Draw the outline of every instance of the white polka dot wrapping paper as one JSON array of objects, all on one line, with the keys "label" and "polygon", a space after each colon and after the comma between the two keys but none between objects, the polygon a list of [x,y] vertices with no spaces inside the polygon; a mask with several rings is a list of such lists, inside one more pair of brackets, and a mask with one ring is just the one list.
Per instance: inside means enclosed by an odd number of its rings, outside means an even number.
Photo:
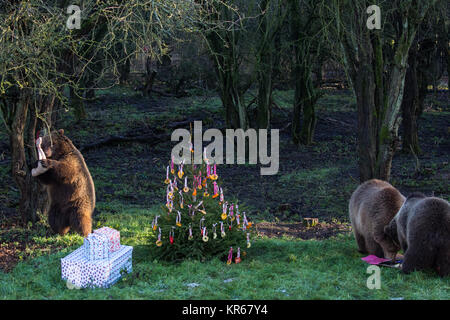
[{"label": "white polka dot wrapping paper", "polygon": [[85,255],[85,248],[81,247],[65,257],[61,259],[61,271],[63,280],[70,281],[73,286],[80,288],[93,288],[97,287],[102,288],[108,288],[119,280],[123,273],[132,273],[132,255],[133,247],[130,246],[120,245],[120,249],[114,252],[109,254],[109,258],[90,261]]},{"label": "white polka dot wrapping paper", "polygon": [[84,254],[86,258],[90,261],[98,260],[103,259],[108,259],[110,251],[110,243],[108,238],[104,235],[95,233],[90,233],[84,240],[83,249],[84,247]]}]

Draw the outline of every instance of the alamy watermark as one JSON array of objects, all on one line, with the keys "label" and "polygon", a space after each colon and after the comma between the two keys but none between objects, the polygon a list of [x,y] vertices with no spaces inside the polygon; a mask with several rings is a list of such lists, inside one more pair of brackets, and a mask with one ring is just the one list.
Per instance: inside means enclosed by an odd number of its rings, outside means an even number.
[{"label": "alamy watermark", "polygon": [[77,5],[71,5],[67,7],[67,14],[70,14],[66,22],[66,27],[71,30],[74,29],[81,29],[81,10],[79,6]]},{"label": "alamy watermark", "polygon": [[381,289],[381,268],[375,265],[371,265],[367,268],[366,273],[371,275],[367,278],[366,287],[371,290],[376,289]]},{"label": "alamy watermark", "polygon": [[[66,27],[71,30],[74,29],[81,29],[81,8],[77,5],[69,5],[66,12],[70,15],[66,22]],[[377,5],[372,5],[367,8],[366,13],[370,15],[367,20],[366,24],[367,28],[371,30],[376,29],[381,29],[381,8]]]},{"label": "alamy watermark", "polygon": [[381,10],[379,6],[375,5],[372,5],[367,8],[366,12],[370,15],[367,20],[366,25],[369,30],[377,29],[377,30],[381,29]]},{"label": "alamy watermark", "polygon": [[[235,164],[235,157],[237,164],[246,164],[246,150],[248,145],[248,164],[258,164],[258,162],[267,167],[261,167],[260,172],[261,175],[274,175],[278,173],[279,167],[279,129],[270,129],[270,157],[269,155],[268,144],[269,134],[267,129],[249,129],[245,131],[241,129],[226,129],[225,140],[225,158],[224,157],[224,137],[222,133],[219,129],[208,129],[203,134],[201,121],[194,121],[193,138],[190,131],[185,129],[177,129],[172,133],[171,142],[180,141],[172,150],[172,156],[175,164],[191,164],[191,153],[193,150],[193,158],[194,164],[201,164],[204,158],[208,159],[211,163],[224,164],[224,159],[226,164]],[[213,141],[203,149],[203,141]],[[235,140],[236,142],[236,158],[235,155]]]}]

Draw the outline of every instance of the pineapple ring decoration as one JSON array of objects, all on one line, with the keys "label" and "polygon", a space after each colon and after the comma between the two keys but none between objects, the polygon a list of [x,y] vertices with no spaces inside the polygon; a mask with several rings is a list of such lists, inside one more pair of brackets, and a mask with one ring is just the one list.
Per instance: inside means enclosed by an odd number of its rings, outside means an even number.
[{"label": "pineapple ring decoration", "polygon": [[[178,260],[186,258],[195,258],[201,260],[215,256],[220,256],[225,259],[230,253],[230,248],[250,247],[250,236],[251,230],[245,213],[240,213],[238,204],[225,199],[223,190],[220,186],[220,178],[217,172],[217,165],[207,160],[205,151],[202,165],[183,163],[176,165],[172,156],[169,164],[166,168],[164,184],[166,190],[164,212],[155,218],[152,223],[153,236],[156,241],[155,246],[160,258],[168,260]],[[238,253],[237,262],[241,260],[240,249],[234,252]],[[191,148],[191,158],[193,164],[194,153]],[[193,232],[193,226],[197,226],[199,231]]]}]

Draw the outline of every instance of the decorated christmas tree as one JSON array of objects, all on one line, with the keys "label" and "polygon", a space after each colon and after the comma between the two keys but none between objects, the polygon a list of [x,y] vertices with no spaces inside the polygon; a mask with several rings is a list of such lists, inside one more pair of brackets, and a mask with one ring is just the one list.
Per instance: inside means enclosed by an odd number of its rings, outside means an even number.
[{"label": "decorated christmas tree", "polygon": [[226,258],[228,264],[241,262],[241,257],[246,254],[245,249],[251,246],[250,237],[252,229],[252,223],[248,221],[246,214],[242,212],[237,202],[233,203],[226,199],[220,184],[220,178],[217,172],[217,165],[209,161],[204,157],[202,164],[176,165],[172,158],[167,168],[166,178],[164,182],[166,187],[166,202],[162,213],[154,218],[152,226],[157,254],[159,258],[172,261],[180,261],[188,258],[203,260],[215,257]]}]

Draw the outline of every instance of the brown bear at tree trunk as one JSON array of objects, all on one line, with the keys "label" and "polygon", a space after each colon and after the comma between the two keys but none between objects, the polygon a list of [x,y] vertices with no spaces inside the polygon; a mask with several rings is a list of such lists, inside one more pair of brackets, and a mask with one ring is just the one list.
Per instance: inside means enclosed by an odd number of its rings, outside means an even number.
[{"label": "brown bear at tree trunk", "polygon": [[385,229],[385,234],[398,243],[404,252],[404,259],[402,265],[402,271],[406,273],[416,270],[435,269],[441,277],[450,275],[450,206],[448,202],[442,199],[434,197],[427,197],[420,193],[414,193],[408,197],[401,209],[395,217]]},{"label": "brown bear at tree trunk", "polygon": [[70,229],[85,236],[91,233],[92,229],[92,214],[95,207],[95,190],[92,178],[82,155],[69,139],[64,135],[64,131],[61,129],[43,137],[41,145],[42,150],[38,147],[40,155],[35,168],[32,171],[32,175],[47,187],[50,202],[49,206],[48,217],[49,224],[53,231],[62,235],[66,234]]},{"label": "brown bear at tree trunk", "polygon": [[360,253],[366,253],[394,260],[399,249],[398,245],[384,234],[384,227],[389,224],[405,201],[405,197],[395,188],[387,182],[375,179],[362,183],[352,194],[349,205],[349,214],[352,227]]}]

